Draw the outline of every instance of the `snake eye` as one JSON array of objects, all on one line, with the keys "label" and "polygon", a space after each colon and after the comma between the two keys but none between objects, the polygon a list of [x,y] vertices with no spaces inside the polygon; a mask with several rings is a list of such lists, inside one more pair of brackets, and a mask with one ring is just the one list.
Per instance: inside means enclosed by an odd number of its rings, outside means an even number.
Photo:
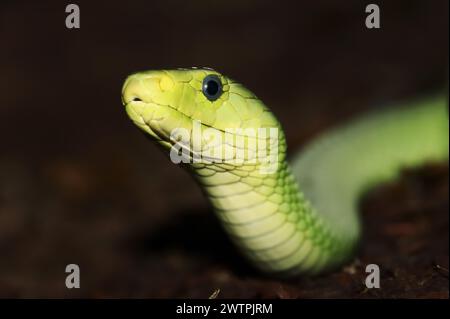
[{"label": "snake eye", "polygon": [[222,92],[222,84],[218,76],[214,75],[209,75],[204,78],[202,86],[202,91],[206,98],[211,101],[215,101],[216,100],[221,96]]}]

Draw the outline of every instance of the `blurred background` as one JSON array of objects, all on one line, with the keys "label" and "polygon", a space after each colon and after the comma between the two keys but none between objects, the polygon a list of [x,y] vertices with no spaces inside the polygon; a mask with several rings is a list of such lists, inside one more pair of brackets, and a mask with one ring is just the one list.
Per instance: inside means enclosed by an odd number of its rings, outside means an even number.
[{"label": "blurred background", "polygon": [[[365,24],[367,1],[315,1],[299,2],[234,0],[220,1],[75,1],[81,9],[81,29],[65,28],[66,1],[1,1],[0,15],[0,297],[158,297],[206,298],[217,289],[221,290],[219,297],[277,298],[342,297],[425,297],[448,298],[448,165],[432,166],[404,173],[401,181],[380,187],[369,193],[361,204],[366,234],[357,258],[344,269],[317,278],[280,281],[266,278],[248,266],[233,248],[218,224],[201,193],[187,173],[176,167],[153,145],[146,140],[127,118],[120,100],[121,85],[127,75],[138,70],[198,66],[211,67],[243,83],[269,105],[284,125],[291,154],[319,133],[353,116],[385,103],[446,91],[448,80],[448,0],[377,2],[381,10],[381,29],[366,29]],[[382,268],[382,289],[366,290],[364,284],[366,263],[377,263]],[[65,288],[65,266],[72,262],[81,267],[81,289]]]}]

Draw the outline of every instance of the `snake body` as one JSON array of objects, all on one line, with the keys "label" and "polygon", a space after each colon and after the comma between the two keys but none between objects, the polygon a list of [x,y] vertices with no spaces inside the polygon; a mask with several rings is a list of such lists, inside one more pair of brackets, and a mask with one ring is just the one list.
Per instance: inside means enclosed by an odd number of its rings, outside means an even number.
[{"label": "snake body", "polygon": [[[301,274],[315,274],[337,267],[353,256],[361,235],[361,226],[357,211],[358,199],[363,192],[376,184],[395,178],[403,166],[414,167],[429,161],[441,161],[448,158],[448,121],[445,97],[419,101],[411,105],[369,115],[327,132],[315,140],[296,155],[290,166],[286,160],[286,140],[280,124],[268,107],[251,92],[239,83],[213,70],[192,68],[140,72],[127,77],[122,90],[122,101],[131,120],[167,152],[178,142],[170,133],[181,127],[190,133],[194,130],[194,121],[198,121],[203,129],[214,130],[224,138],[216,145],[206,138],[201,140],[201,145],[214,151],[225,148],[226,133],[228,129],[265,128],[277,128],[279,133],[276,139],[276,168],[271,174],[261,170],[262,162],[251,162],[252,137],[234,135],[234,139],[243,138],[246,154],[244,163],[204,161],[185,164],[202,188],[231,239],[244,255],[261,271],[280,276],[291,276]],[[186,143],[181,146],[187,149],[191,160],[197,151]],[[272,148],[274,140],[266,136],[262,140]],[[229,146],[234,155],[238,147]]]}]

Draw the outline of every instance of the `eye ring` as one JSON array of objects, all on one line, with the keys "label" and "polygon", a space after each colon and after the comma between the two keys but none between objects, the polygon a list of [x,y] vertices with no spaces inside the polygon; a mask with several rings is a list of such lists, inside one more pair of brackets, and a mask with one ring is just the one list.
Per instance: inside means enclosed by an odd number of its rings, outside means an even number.
[{"label": "eye ring", "polygon": [[206,98],[210,101],[214,101],[218,99],[222,94],[223,93],[223,89],[222,84],[219,77],[216,75],[209,75],[204,78],[202,85],[202,92]]}]

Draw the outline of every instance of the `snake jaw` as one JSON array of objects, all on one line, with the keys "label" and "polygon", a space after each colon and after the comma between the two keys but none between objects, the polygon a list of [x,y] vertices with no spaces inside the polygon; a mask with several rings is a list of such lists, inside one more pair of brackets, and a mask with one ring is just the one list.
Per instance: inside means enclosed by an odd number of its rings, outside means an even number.
[{"label": "snake jaw", "polygon": [[147,122],[144,118],[141,112],[136,111],[136,104],[141,103],[143,102],[129,102],[125,104],[125,108],[128,115],[132,120],[135,124],[137,126],[144,131],[149,134],[158,141],[160,141],[161,137],[157,134]]},{"label": "snake jaw", "polygon": [[[135,125],[149,135],[156,143],[160,144],[164,148],[169,149],[177,143],[179,142],[171,138],[169,130],[168,130],[162,126],[161,122],[168,119],[168,117],[160,116],[155,116],[158,108],[167,108],[163,106],[152,103],[147,103],[140,101],[131,101],[125,104],[125,108],[128,115]],[[169,109],[173,111],[170,107]]]},{"label": "snake jaw", "polygon": [[159,73],[147,72],[142,72],[131,75],[126,79],[122,88],[122,102],[129,117],[138,127],[149,135],[159,143],[167,147],[171,147],[170,135],[164,122],[168,119],[170,115],[167,111],[170,107],[166,105],[155,103],[154,96],[159,94],[163,91],[162,89],[168,90],[174,84],[167,80],[162,82],[163,86],[161,88],[161,77]]}]

